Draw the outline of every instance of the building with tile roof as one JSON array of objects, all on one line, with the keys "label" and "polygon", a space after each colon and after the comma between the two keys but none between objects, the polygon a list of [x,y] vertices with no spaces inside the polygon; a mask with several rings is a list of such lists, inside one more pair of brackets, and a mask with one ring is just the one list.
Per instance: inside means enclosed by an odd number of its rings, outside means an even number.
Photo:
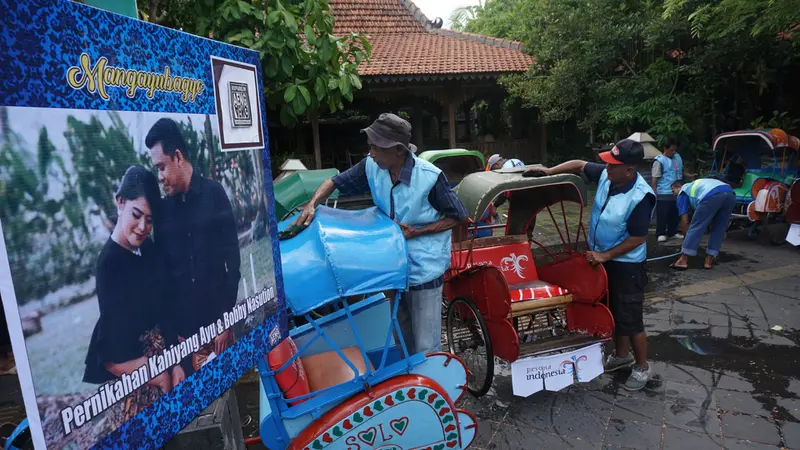
[{"label": "building with tile roof", "polygon": [[[511,122],[522,117],[520,124],[511,127],[526,135],[487,142],[482,136],[475,136],[473,105],[482,100],[501,103],[508,95],[497,81],[502,75],[526,72],[533,63],[533,58],[522,50],[522,43],[443,29],[441,19],[429,20],[411,0],[329,0],[335,20],[334,34],[345,35],[353,32],[365,34],[372,46],[372,57],[358,66],[364,88],[355,92],[352,108],[367,114],[362,123],[339,124],[339,129],[333,129],[325,118],[311,124],[313,129],[316,166],[350,166],[342,162],[341,153],[347,154],[348,163],[366,152],[366,141],[357,132],[359,128],[367,125],[382,112],[405,112],[413,125],[413,141],[420,150],[440,148],[472,148],[490,154],[495,152],[530,160],[530,153],[541,153],[542,149],[531,149],[529,130],[534,121],[523,117],[523,113],[512,114]],[[317,135],[321,122],[323,138]],[[324,152],[319,149],[322,144],[326,147]]]},{"label": "building with tile roof", "polygon": [[501,74],[525,72],[534,60],[521,50],[521,43],[438,28],[435,23],[431,21],[409,0],[331,0],[331,6],[336,20],[334,33],[340,35],[352,32],[365,33],[373,46],[372,60],[359,68],[360,75],[382,81],[397,80],[425,80],[435,78],[451,79],[471,77],[478,78],[495,78]]}]

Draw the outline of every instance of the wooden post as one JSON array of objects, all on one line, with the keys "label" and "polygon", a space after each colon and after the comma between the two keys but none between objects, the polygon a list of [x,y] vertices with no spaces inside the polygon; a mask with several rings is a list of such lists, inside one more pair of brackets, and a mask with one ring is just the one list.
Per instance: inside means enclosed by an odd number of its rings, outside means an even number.
[{"label": "wooden post", "polygon": [[466,138],[466,142],[473,143],[473,138],[472,133],[473,127],[471,111],[473,103],[464,103],[461,109],[465,116],[466,127],[467,133]]},{"label": "wooden post", "polygon": [[423,144],[424,137],[424,133],[423,126],[424,128],[423,112],[422,108],[417,104],[415,104],[413,109],[412,124],[412,143],[417,146],[417,154],[418,154],[424,151]]},{"label": "wooden post", "polygon": [[449,108],[449,144],[450,148],[456,148],[457,143],[456,124],[456,113],[457,105],[455,99],[451,99],[448,104]]},{"label": "wooden post", "polygon": [[314,148],[315,164],[315,169],[322,169],[322,164],[320,143],[319,130],[319,118],[317,110],[311,110],[309,113],[309,118],[311,123],[313,143]]}]

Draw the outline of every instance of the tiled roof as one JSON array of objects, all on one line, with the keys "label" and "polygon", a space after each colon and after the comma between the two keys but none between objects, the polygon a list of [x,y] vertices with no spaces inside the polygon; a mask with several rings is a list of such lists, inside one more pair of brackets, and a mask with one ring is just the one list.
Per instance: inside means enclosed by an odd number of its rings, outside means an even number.
[{"label": "tiled roof", "polygon": [[366,76],[453,75],[484,75],[526,71],[533,62],[532,58],[521,51],[521,43],[435,28],[416,6],[409,0],[329,0],[336,20],[334,33],[341,35],[353,32],[365,33],[373,46],[372,60],[359,66],[359,74]]}]

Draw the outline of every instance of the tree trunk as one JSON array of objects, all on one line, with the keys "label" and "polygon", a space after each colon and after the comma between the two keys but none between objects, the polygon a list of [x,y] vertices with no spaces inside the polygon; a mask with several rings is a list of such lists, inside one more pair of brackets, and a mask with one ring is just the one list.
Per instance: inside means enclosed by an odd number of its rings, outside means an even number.
[{"label": "tree trunk", "polygon": [[158,0],[149,0],[148,3],[148,9],[149,21],[156,24],[158,9]]}]

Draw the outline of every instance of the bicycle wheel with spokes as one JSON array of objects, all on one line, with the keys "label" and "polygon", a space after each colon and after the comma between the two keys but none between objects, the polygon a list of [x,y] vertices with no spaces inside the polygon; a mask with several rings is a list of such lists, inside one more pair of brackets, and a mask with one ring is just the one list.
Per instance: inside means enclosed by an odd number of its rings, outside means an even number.
[{"label": "bicycle wheel with spokes", "polygon": [[465,365],[468,371],[468,391],[478,398],[487,393],[493,380],[494,360],[491,342],[488,333],[488,329],[482,315],[472,300],[466,297],[457,297],[448,305],[446,319],[447,340],[450,352],[459,357]]}]

